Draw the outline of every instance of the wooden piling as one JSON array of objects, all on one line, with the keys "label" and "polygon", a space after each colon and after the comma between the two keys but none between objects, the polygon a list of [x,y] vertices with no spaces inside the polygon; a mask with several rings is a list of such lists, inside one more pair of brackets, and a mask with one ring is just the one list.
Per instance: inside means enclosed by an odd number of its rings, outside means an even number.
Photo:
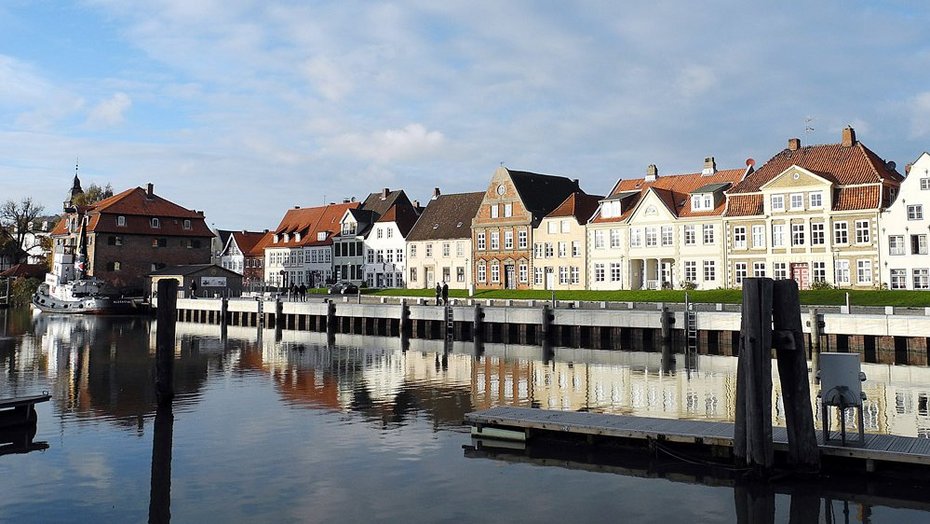
[{"label": "wooden piling", "polygon": [[157,292],[158,304],[156,316],[157,322],[156,345],[156,396],[158,404],[162,405],[170,403],[174,397],[173,372],[177,307],[177,297],[178,281],[171,279],[163,279],[158,282]]},{"label": "wooden piling", "polygon": [[[173,427],[174,420],[171,403],[166,403],[157,407],[154,423],[154,432],[152,448],[149,516],[148,523],[170,523],[170,497]],[[159,299],[159,310],[162,303]]]},{"label": "wooden piling", "polygon": [[541,309],[540,344],[544,346],[552,342],[552,323],[554,316],[549,305],[544,305]]},{"label": "wooden piling", "polygon": [[674,370],[675,359],[672,354],[671,333],[671,326],[670,315],[672,314],[667,306],[663,304],[661,308],[661,334],[661,364],[663,372],[667,373]]},{"label": "wooden piling", "polygon": [[743,281],[742,292],[742,316],[737,378],[736,422],[734,429],[734,455],[757,469],[769,470],[773,463],[774,451],[772,441],[771,402],[772,380],[771,376],[772,306],[773,280],[765,278],[748,278]]},{"label": "wooden piling", "polygon": [[[789,449],[788,453],[789,463],[804,469],[815,470],[819,468],[819,450],[817,442],[811,405],[811,395],[808,376],[807,356],[804,346],[804,338],[801,324],[800,303],[798,287],[796,280],[785,279],[774,281],[772,314],[776,355],[786,420]],[[816,312],[814,317],[816,325]]]},{"label": "wooden piling", "polygon": [[482,306],[476,302],[474,306],[473,329],[472,327],[473,341],[477,344],[484,342],[484,314],[482,310]]},{"label": "wooden piling", "polygon": [[337,329],[336,304],[331,300],[327,303],[326,326],[327,340],[334,340]]}]

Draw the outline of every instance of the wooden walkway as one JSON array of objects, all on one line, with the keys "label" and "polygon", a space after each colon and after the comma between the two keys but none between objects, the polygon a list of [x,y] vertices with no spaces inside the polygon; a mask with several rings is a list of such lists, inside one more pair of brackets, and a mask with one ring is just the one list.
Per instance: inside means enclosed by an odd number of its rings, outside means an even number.
[{"label": "wooden walkway", "polygon": [[[643,417],[582,412],[559,411],[503,406],[498,406],[490,409],[466,414],[465,421],[478,429],[474,435],[479,436],[486,427],[520,431],[535,430],[639,440],[655,439],[660,441],[699,444],[711,446],[732,447],[734,425],[730,423]],[[839,432],[832,432],[829,443],[823,444],[822,431],[817,431],[817,437],[822,455],[882,462],[930,465],[930,439],[866,433],[864,445],[859,443],[857,434],[847,433],[847,446],[841,446]],[[776,451],[788,451],[786,429],[776,426],[773,430],[773,443]]]},{"label": "wooden walkway", "polygon": [[0,428],[34,424],[36,419],[35,404],[48,401],[52,397],[46,392],[42,393],[44,394],[9,398],[5,399],[0,399]]}]

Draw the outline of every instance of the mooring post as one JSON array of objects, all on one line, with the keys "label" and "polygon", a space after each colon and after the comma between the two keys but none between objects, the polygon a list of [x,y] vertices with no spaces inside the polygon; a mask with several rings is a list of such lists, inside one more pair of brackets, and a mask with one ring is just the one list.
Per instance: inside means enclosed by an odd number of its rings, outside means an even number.
[{"label": "mooring post", "polygon": [[221,339],[225,342],[227,338],[227,333],[229,318],[229,308],[228,297],[221,297],[220,323],[221,329]]},{"label": "mooring post", "polygon": [[771,374],[772,322],[772,304],[773,280],[766,278],[746,278],[742,284],[742,299],[741,328],[737,375],[736,419],[734,430],[734,455],[758,469],[768,470],[773,464],[774,451],[772,442],[771,403],[772,380]]},{"label": "mooring post", "polygon": [[551,312],[554,310],[547,305],[543,305],[541,312],[540,339],[540,343],[544,345],[550,342],[552,338],[551,332],[552,330],[553,313]]},{"label": "mooring post", "polygon": [[674,369],[674,359],[671,348],[671,331],[670,312],[668,307],[664,303],[661,306],[661,317],[660,321],[661,331],[661,360],[663,372],[668,373]]},{"label": "mooring post", "polygon": [[275,299],[274,327],[275,331],[275,340],[279,342],[282,338],[284,325],[285,323],[283,311],[283,301],[280,296]]},{"label": "mooring post", "polygon": [[157,291],[158,305],[156,316],[157,321],[156,346],[156,397],[159,405],[163,405],[171,402],[174,396],[173,379],[173,371],[176,327],[177,294],[178,282],[173,279],[161,279],[158,283]]},{"label": "mooring post", "polygon": [[811,308],[809,314],[809,320],[811,344],[811,350],[810,355],[812,363],[812,368],[815,372],[820,370],[819,356],[822,350],[821,337],[821,324],[819,312],[816,308]]},{"label": "mooring post", "polygon": [[170,523],[170,495],[173,428],[173,413],[171,403],[166,403],[157,407],[154,423],[154,432],[152,448],[149,517],[149,523]]},{"label": "mooring post", "polygon": [[[775,348],[784,407],[789,448],[789,463],[812,471],[819,468],[819,448],[817,442],[811,405],[811,395],[808,376],[807,354],[805,350],[801,321],[800,303],[798,286],[796,280],[787,279],[775,281],[773,291],[773,344]],[[816,325],[816,313],[814,319]]]},{"label": "mooring post", "polygon": [[406,299],[401,299],[401,312],[399,322],[399,332],[402,341],[406,339],[409,340],[410,334],[410,308]]},{"label": "mooring post", "polygon": [[331,299],[327,304],[326,328],[328,344],[331,345],[334,343],[336,331],[336,305]]}]

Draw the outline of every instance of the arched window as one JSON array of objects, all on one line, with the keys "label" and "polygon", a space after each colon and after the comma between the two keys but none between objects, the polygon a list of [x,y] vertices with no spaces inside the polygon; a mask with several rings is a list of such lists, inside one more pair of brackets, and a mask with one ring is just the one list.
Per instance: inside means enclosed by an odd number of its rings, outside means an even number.
[{"label": "arched window", "polygon": [[151,227],[154,228],[160,228],[160,222],[159,218],[155,217],[151,218]]}]

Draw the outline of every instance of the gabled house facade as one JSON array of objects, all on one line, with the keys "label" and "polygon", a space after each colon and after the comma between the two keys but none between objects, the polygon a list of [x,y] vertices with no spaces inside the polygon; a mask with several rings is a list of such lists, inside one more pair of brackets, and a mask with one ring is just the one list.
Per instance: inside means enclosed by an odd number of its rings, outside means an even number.
[{"label": "gabled house facade", "polygon": [[889,205],[903,178],[895,169],[858,141],[852,128],[843,129],[841,143],[802,147],[798,138],[790,139],[786,148],[729,191],[724,224],[727,247],[727,284],[739,288],[746,277],[767,276],[777,279],[792,278],[798,282],[800,289],[807,289],[819,282],[846,288],[876,288],[880,286],[879,213]]},{"label": "gabled house facade", "polygon": [[333,238],[333,280],[349,282],[358,285],[365,281],[365,265],[367,258],[367,250],[372,248],[365,247],[365,242],[377,221],[394,205],[401,205],[412,206],[411,202],[403,190],[396,190],[392,191],[388,188],[384,188],[380,193],[371,193],[360,206],[346,211],[340,221],[340,233]]},{"label": "gabled house facade", "polygon": [[247,268],[247,255],[255,246],[268,232],[268,230],[261,232],[254,232],[244,230],[240,231],[230,231],[225,235],[226,239],[225,244],[219,253],[219,266],[237,273],[244,276]]},{"label": "gabled house facade", "polygon": [[420,210],[412,205],[401,203],[392,206],[376,221],[364,243],[365,253],[364,275],[368,287],[379,288],[399,288],[406,287],[405,278],[406,238],[419,216]]},{"label": "gabled house facade", "polygon": [[89,206],[67,208],[61,219],[50,234],[54,244],[53,257],[73,254],[78,245],[82,222],[85,226],[88,257],[86,274],[105,280],[118,290],[128,294],[144,293],[147,274],[169,266],[210,263],[212,231],[207,226],[202,212],[186,209],[154,193],[154,185],[148,184],[146,189],[138,187],[127,190]]},{"label": "gabled house facade", "polygon": [[358,202],[345,202],[338,204],[332,203],[327,205],[307,208],[296,207],[287,211],[278,226],[271,233],[271,237],[264,242],[259,241],[263,247],[264,259],[264,281],[279,288],[286,288],[294,286],[320,287],[332,280],[333,262],[333,247],[334,238],[340,231],[342,217],[359,206]]},{"label": "gabled house facade", "polygon": [[485,192],[477,213],[472,222],[472,236],[475,283],[477,289],[529,289],[533,286],[530,279],[533,257],[533,232],[543,219],[573,193],[580,191],[577,179],[573,180],[564,177],[510,170],[502,166],[496,169]]},{"label": "gabled house facade", "polygon": [[471,269],[472,253],[471,224],[484,198],[484,192],[441,195],[437,188],[420,217],[407,237],[407,288],[434,288],[437,283],[447,283],[451,289],[469,289],[473,282]]},{"label": "gabled house facade", "polygon": [[607,198],[603,199],[587,227],[588,265],[588,288],[597,290],[681,288],[715,289],[726,284],[722,272],[725,258],[724,243],[721,236],[723,211],[725,207],[725,190],[752,171],[752,167],[718,171],[713,157],[707,157],[701,172],[660,176],[657,166],[650,164],[644,178],[619,180]]},{"label": "gabled house facade", "polygon": [[880,234],[881,284],[890,289],[909,289],[926,290],[930,289],[930,250],[928,244],[930,233],[930,153],[924,152],[913,164],[906,168],[906,176],[891,204],[880,215]]},{"label": "gabled house facade", "polygon": [[558,207],[543,218],[533,233],[533,289],[572,290],[584,289],[587,283],[586,274],[586,224],[598,207],[598,202],[604,197],[589,195],[579,191],[569,195]]}]

